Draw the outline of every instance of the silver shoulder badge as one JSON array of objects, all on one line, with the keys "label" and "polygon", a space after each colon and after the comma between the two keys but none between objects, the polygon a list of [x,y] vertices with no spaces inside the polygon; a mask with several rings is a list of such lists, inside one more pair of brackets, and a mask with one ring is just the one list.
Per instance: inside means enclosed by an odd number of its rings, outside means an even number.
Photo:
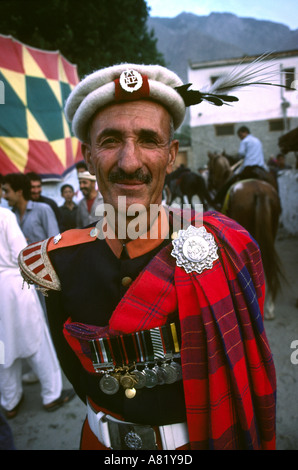
[{"label": "silver shoulder badge", "polygon": [[179,230],[177,238],[172,241],[173,249],[171,255],[176,258],[176,265],[184,268],[187,273],[196,272],[200,274],[206,269],[212,269],[214,261],[218,259],[217,251],[218,247],[212,234],[207,231],[204,226],[196,227],[191,225],[185,230]]}]

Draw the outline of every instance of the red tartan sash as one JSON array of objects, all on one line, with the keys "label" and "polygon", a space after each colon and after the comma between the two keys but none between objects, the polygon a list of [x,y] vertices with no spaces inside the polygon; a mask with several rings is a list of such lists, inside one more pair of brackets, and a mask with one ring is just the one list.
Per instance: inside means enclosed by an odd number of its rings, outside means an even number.
[{"label": "red tartan sash", "polygon": [[[170,244],[156,255],[131,286],[114,311],[107,328],[102,333],[111,335],[126,334],[166,324],[169,315],[178,310],[181,328],[181,359],[189,435],[192,449],[275,449],[276,378],[272,356],[263,325],[264,278],[259,248],[246,231],[232,220],[218,213],[205,213],[204,224],[207,231],[211,232],[219,248],[219,259],[214,262],[212,269],[197,273],[187,274],[184,269],[176,266],[175,260],[171,255],[172,245]],[[66,339],[70,340],[65,324]]]}]

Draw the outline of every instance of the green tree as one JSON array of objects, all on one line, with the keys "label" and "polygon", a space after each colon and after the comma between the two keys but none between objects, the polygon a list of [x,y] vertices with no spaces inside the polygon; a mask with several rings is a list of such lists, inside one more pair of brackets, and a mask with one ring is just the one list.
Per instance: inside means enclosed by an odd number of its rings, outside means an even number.
[{"label": "green tree", "polygon": [[38,0],[1,0],[0,34],[11,35],[25,44],[47,50],[59,50],[70,61],[77,64],[80,77],[99,68],[121,62],[159,63],[164,66],[164,60],[162,54],[158,52],[156,44],[157,40],[154,36],[153,31],[148,31],[146,23],[149,13],[149,8],[145,0],[52,0],[48,2],[42,2]]}]

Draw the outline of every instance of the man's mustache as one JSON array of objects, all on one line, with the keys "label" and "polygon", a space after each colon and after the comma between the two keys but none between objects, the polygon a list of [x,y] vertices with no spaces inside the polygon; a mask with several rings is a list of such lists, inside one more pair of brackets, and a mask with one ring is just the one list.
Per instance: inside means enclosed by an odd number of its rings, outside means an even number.
[{"label": "man's mustache", "polygon": [[141,183],[148,184],[152,181],[152,176],[148,173],[144,173],[142,169],[139,169],[132,173],[127,173],[123,170],[120,168],[117,169],[109,174],[108,180],[113,183],[117,183],[127,180],[132,181],[136,181]]}]

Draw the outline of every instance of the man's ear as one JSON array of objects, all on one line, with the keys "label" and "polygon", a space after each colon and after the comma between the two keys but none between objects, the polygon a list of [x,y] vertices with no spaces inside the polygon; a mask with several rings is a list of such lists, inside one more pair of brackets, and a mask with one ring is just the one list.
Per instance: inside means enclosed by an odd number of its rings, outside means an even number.
[{"label": "man's ear", "polygon": [[177,140],[173,140],[170,145],[169,157],[166,173],[169,174],[172,172],[174,163],[175,163],[176,157],[178,153],[179,147],[179,141]]},{"label": "man's ear", "polygon": [[81,148],[87,167],[90,174],[95,175],[95,172],[91,157],[91,145],[87,143],[83,143],[81,144]]}]

